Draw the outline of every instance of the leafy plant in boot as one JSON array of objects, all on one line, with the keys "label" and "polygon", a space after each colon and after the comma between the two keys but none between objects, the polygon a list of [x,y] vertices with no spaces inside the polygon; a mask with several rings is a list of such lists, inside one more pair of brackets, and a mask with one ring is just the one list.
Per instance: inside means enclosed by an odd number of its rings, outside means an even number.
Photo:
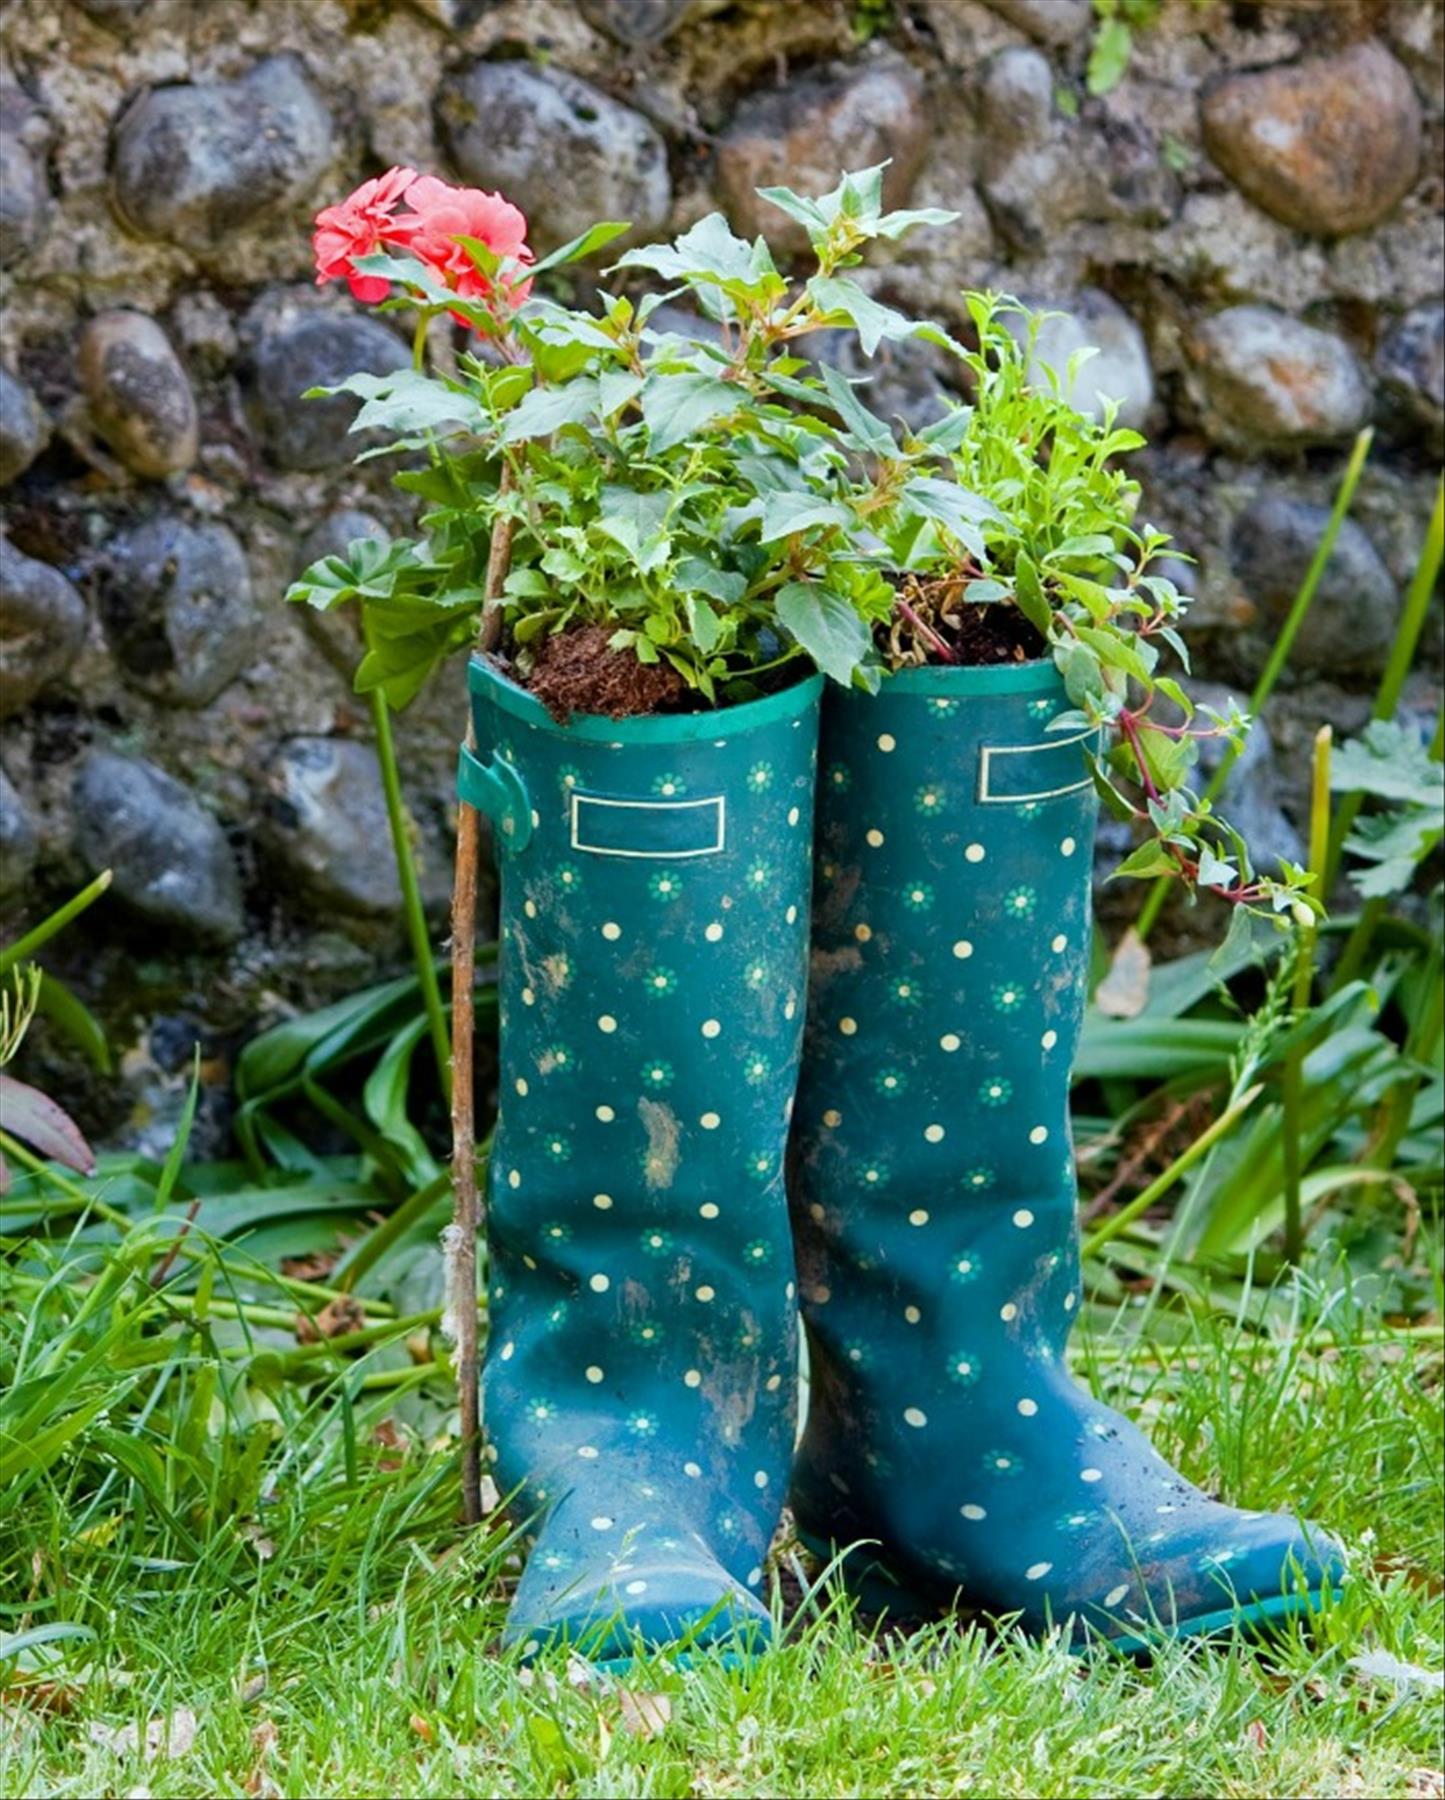
[{"label": "leafy plant in boot", "polygon": [[[1149,834],[1116,873],[1147,877],[1168,873],[1234,902],[1285,914],[1298,903],[1313,908],[1308,872],[1284,862],[1277,878],[1254,872],[1244,840],[1189,784],[1201,739],[1222,737],[1238,748],[1250,721],[1239,709],[1196,707],[1177,678],[1159,668],[1166,651],[1187,676],[1190,658],[1178,628],[1191,601],[1158,566],[1172,544],[1167,534],[1136,521],[1141,487],[1115,460],[1146,442],[1138,432],[1119,426],[1112,402],[1097,420],[1080,413],[1069,399],[1088,353],[1076,354],[1061,374],[1036,355],[1041,318],[1010,297],[971,292],[964,297],[978,346],[956,350],[972,377],[972,399],[899,449],[880,420],[870,446],[877,463],[868,506],[877,509],[878,542],[864,554],[891,567],[900,587],[884,649],[889,666],[962,661],[960,632],[978,630],[972,607],[1008,608],[995,616],[1008,661],[1051,653],[1075,708],[1053,721],[1054,730],[1102,729],[1110,742],[1092,761],[1096,784],[1108,809]],[[946,457],[951,481],[921,471]]]},{"label": "leafy plant in boot", "polygon": [[[759,192],[807,229],[816,269],[802,282],[786,280],[762,237],[749,244],[712,213],[672,243],[627,251],[617,268],[650,274],[661,283],[637,299],[604,295],[597,315],[532,295],[531,279],[570,257],[589,255],[624,227],[605,224],[538,264],[498,253],[468,234],[454,240],[482,285],[480,296],[449,287],[419,254],[424,236],[352,258],[360,279],[387,283],[385,307],[416,314],[414,369],[391,376],[355,375],[335,389],[362,399],[352,430],[388,433],[390,442],[363,455],[426,451],[430,467],[400,470],[396,482],[429,503],[417,541],[361,546],[312,566],[289,595],[324,608],[358,598],[366,611],[369,651],[357,679],[403,705],[441,658],[473,641],[493,529],[505,522],[513,538],[503,601],[511,651],[524,678],[546,659],[548,638],[582,626],[605,629],[609,648],[674,672],[683,704],[743,701],[784,667],[812,662],[840,681],[851,681],[871,656],[871,622],[887,617],[892,595],[880,572],[855,556],[849,452],[832,414],[789,385],[803,365],[792,346],[818,330],[854,329],[868,355],[884,340],[942,333],[878,303],[847,274],[868,242],[953,217],[937,211],[883,212],[880,167],[844,177],[830,193],[811,200],[780,188]],[[445,313],[464,320],[485,338],[484,354],[462,354],[454,374],[422,371],[428,325]],[[664,329],[657,310],[681,290],[695,302],[702,318],[686,333]]]}]

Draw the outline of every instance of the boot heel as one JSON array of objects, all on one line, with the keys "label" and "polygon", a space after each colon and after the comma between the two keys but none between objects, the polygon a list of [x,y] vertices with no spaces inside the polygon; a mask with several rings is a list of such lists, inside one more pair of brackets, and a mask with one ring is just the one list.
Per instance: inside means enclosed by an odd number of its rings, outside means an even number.
[{"label": "boot heel", "polygon": [[904,1582],[882,1561],[863,1545],[853,1546],[840,1556],[835,1545],[799,1528],[797,1534],[799,1542],[824,1568],[831,1568],[862,1613],[870,1617],[886,1617],[892,1622],[917,1621],[937,1616],[940,1607],[921,1596]]}]

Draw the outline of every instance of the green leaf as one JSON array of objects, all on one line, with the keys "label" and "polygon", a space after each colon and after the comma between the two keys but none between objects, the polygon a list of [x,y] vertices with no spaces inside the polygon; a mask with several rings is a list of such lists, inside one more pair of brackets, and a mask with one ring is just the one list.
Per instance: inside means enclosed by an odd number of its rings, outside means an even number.
[{"label": "green leaf", "polygon": [[1136,849],[1112,871],[1110,879],[1131,877],[1145,878],[1176,873],[1177,866],[1161,844],[1156,840],[1150,840]]},{"label": "green leaf", "polygon": [[1132,35],[1128,26],[1121,17],[1103,20],[1096,32],[1088,58],[1086,78],[1089,94],[1100,96],[1111,91],[1121,80],[1128,66],[1132,49]]},{"label": "green leaf", "polygon": [[533,277],[574,261],[585,260],[631,229],[630,222],[604,221],[593,225],[586,231],[559,247],[528,267],[527,273]]},{"label": "green leaf", "polygon": [[693,437],[711,423],[738,410],[745,398],[735,385],[704,374],[648,374],[640,392],[644,425],[648,428],[650,450],[657,456]]},{"label": "green leaf", "polygon": [[761,529],[759,542],[764,544],[808,530],[848,525],[852,516],[848,508],[839,503],[821,499],[806,493],[784,492],[766,495],[760,504]]},{"label": "green leaf", "polygon": [[1019,609],[1041,634],[1047,637],[1053,625],[1053,610],[1045,593],[1036,567],[1031,557],[1025,551],[1020,551],[1015,562],[1015,599]]},{"label": "green leaf", "polygon": [[855,325],[864,354],[871,356],[881,342],[901,340],[919,335],[921,323],[875,300],[851,279],[835,276],[816,276],[807,283],[807,292],[830,324],[845,320]]},{"label": "green leaf", "polygon": [[821,367],[822,378],[827,394],[846,427],[846,440],[855,448],[885,457],[897,456],[897,447],[888,425],[861,402],[853,385],[829,364]]},{"label": "green leaf", "polygon": [[777,619],[823,672],[846,687],[849,683],[871,648],[871,636],[866,625],[847,601],[817,584],[797,581],[786,584],[776,595]]},{"label": "green leaf", "polygon": [[505,443],[513,443],[528,439],[548,437],[566,425],[583,423],[597,411],[599,402],[598,385],[595,379],[581,377],[557,386],[532,388],[507,418],[501,439]]}]

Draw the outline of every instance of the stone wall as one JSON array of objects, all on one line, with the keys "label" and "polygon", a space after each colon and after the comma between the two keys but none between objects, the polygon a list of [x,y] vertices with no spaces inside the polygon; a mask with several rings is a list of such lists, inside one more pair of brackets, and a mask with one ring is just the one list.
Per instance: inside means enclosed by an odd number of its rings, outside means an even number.
[{"label": "stone wall", "polygon": [[[403,359],[387,322],[310,283],[306,227],[313,210],[385,165],[405,162],[504,190],[528,212],[541,249],[606,215],[669,234],[720,202],[742,227],[789,235],[752,194],[756,184],[831,185],[839,169],[892,157],[892,197],[958,209],[956,228],[917,235],[867,276],[890,301],[957,324],[959,286],[997,285],[1060,308],[1047,353],[1099,345],[1077,398],[1110,392],[1155,441],[1144,463],[1153,513],[1197,559],[1196,660],[1214,682],[1248,682],[1312,552],[1349,438],[1367,420],[1380,426],[1375,456],[1265,738],[1253,745],[1241,807],[1262,842],[1291,847],[1307,739],[1322,718],[1350,730],[1366,710],[1428,514],[1442,428],[1441,0],[1169,0],[1112,94],[1086,95],[1089,0],[732,0],[26,0],[0,24],[0,257],[7,286],[0,436],[8,535],[3,544],[3,890],[11,929],[108,864],[115,895],[56,946],[54,960],[112,1028],[125,1079],[83,1097],[99,1134],[159,1137],[198,1035],[218,1094],[232,1047],[256,1024],[405,964],[368,708],[349,689],[357,646],[349,621],[308,618],[280,601],[288,577],[323,549],[407,519],[380,477],[350,467],[344,403],[299,403],[307,385]],[[403,719],[407,790],[430,903],[443,915],[461,690],[452,677]],[[879,370],[874,405],[926,417],[950,376],[931,356],[906,355]],[[77,1072],[51,1042],[52,1078],[73,1095]]]}]

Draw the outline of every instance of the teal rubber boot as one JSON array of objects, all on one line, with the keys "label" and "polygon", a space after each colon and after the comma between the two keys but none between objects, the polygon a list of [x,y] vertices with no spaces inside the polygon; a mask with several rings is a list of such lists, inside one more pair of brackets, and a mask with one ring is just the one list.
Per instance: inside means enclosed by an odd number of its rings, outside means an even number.
[{"label": "teal rubber boot", "polygon": [[1080,1296],[1075,1183],[1067,1109],[1070,1071],[1085,1002],[1095,801],[1078,735],[1046,730],[1068,703],[1052,664],[903,671],[874,698],[830,690],[824,709],[810,1015],[792,1151],[795,1242],[810,1357],[810,1407],[791,1492],[799,1529],[815,1547],[869,1545],[846,1564],[868,1602],[906,1614],[953,1600],[1038,1630],[1068,1620],[1137,1646],[1159,1631],[1205,1631],[1297,1611],[1341,1574],[1336,1547],[1291,1519],[1216,1504],[1176,1474],[1127,1420],[1091,1398],[1068,1374],[1063,1351]]},{"label": "teal rubber boot", "polygon": [[501,888],[499,1116],[488,1178],[489,1332],[484,1367],[484,1415],[495,1482],[535,1541],[508,1617],[506,1640],[528,1651],[567,1641],[600,1662],[625,1660],[637,1645],[755,1649],[769,1634],[761,1568],[784,1501],[797,1414],[797,1301],[783,1169],[805,1014],[811,846],[820,677],[727,712],[557,724],[534,698],[477,658],[469,668],[478,754],[462,752],[459,792],[494,820]]}]

